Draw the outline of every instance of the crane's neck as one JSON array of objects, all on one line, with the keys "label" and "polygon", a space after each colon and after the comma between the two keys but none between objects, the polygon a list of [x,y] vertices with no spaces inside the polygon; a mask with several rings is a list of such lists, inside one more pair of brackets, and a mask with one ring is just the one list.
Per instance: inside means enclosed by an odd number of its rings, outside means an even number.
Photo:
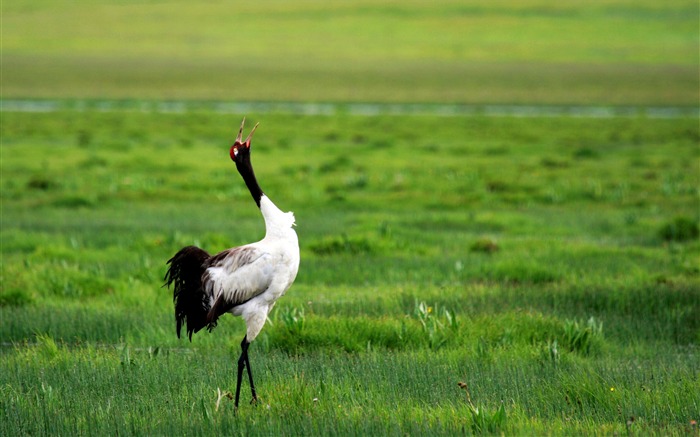
[{"label": "crane's neck", "polygon": [[283,212],[264,194],[257,181],[250,161],[248,159],[236,163],[237,168],[245,182],[253,198],[260,209],[264,219],[266,228],[266,239],[279,239],[296,241],[297,237],[292,227],[295,223],[295,218],[293,212]]},{"label": "crane's neck", "polygon": [[253,170],[252,165],[249,159],[247,159],[242,162],[236,162],[236,166],[238,171],[242,177],[251,194],[251,195],[259,208],[261,207],[261,199],[264,194],[258,183]]},{"label": "crane's neck", "polygon": [[261,198],[260,208],[265,222],[266,232],[265,239],[291,240],[296,241],[297,237],[293,227],[295,223],[295,218],[293,212],[282,212],[267,196],[263,194]]}]

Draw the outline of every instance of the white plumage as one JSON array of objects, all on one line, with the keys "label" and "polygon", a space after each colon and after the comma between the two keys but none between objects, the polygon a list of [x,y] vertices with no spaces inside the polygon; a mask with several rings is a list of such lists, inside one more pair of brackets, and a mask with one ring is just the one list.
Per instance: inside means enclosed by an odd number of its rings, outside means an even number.
[{"label": "white plumage", "polygon": [[246,334],[241,343],[242,352],[238,362],[238,368],[235,406],[238,407],[243,367],[247,369],[253,400],[257,401],[248,355],[248,346],[259,334],[277,300],[285,294],[296,278],[300,260],[297,234],[293,229],[295,222],[294,213],[281,211],[262,191],[255,176],[250,159],[250,142],[257,123],[245,141],[241,141],[244,119],[236,139],[230,150],[230,155],[262,214],[266,229],[265,237],[258,242],[226,250],[212,256],[196,246],[186,246],[168,261],[169,267],[165,277],[165,285],[172,286],[175,305],[176,331],[179,338],[183,324],[191,342],[192,334],[206,327],[211,331],[216,325],[219,317],[227,312],[243,318],[246,324]]},{"label": "white plumage", "polygon": [[268,315],[278,298],[284,295],[295,279],[300,262],[297,236],[293,228],[295,216],[291,213],[285,213],[278,209],[267,196],[263,195],[260,202],[260,208],[266,223],[266,237],[258,242],[226,251],[226,255],[218,262],[205,270],[203,285],[205,293],[210,298],[210,306],[214,307],[218,298],[228,303],[244,302],[233,307],[229,312],[236,316],[242,316],[246,323],[247,331],[246,336],[248,341],[252,342],[260,332]]}]

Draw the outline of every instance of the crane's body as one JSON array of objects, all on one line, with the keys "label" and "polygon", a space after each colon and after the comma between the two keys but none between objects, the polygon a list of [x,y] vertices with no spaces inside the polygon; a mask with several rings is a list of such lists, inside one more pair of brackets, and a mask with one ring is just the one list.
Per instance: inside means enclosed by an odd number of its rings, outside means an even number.
[{"label": "crane's body", "polygon": [[266,233],[264,238],[258,242],[225,250],[213,256],[195,246],[187,246],[176,253],[168,262],[170,266],[165,277],[166,285],[173,285],[177,334],[180,338],[181,329],[184,324],[191,342],[192,334],[206,327],[211,331],[216,325],[218,318],[226,313],[242,317],[246,324],[246,334],[241,344],[242,352],[238,362],[238,374],[235,403],[237,409],[243,368],[247,368],[253,401],[257,400],[248,358],[248,345],[257,337],[276,302],[289,289],[297,275],[300,259],[297,235],[293,228],[295,221],[293,213],[281,211],[261,190],[255,177],[250,160],[250,140],[257,124],[245,141],[241,141],[244,120],[230,154],[261,212],[265,223]]},{"label": "crane's body", "polygon": [[[225,310],[236,316],[242,316],[246,323],[248,341],[253,341],[263,327],[268,314],[279,297],[283,296],[295,279],[300,261],[297,236],[292,227],[294,219],[293,213],[282,213],[264,194],[261,200],[261,210],[265,218],[267,232],[265,237],[259,242],[227,250],[213,257],[211,265],[204,273],[203,288],[210,301],[211,308],[217,310],[211,315],[216,318]],[[221,306],[231,306],[230,310]]]}]

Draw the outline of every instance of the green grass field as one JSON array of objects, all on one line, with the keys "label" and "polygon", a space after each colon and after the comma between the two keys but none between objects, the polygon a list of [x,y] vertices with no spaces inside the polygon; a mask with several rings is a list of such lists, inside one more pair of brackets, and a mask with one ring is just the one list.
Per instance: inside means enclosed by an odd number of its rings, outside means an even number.
[{"label": "green grass field", "polygon": [[409,1],[287,2],[281,1],[249,2],[119,1],[68,1],[20,0],[2,3],[3,97],[19,98],[121,98],[292,101],[451,102],[461,103],[643,105],[696,105],[699,88],[698,2],[690,0],[600,0],[588,3],[523,0],[476,1],[446,0],[437,2]]},{"label": "green grass field", "polygon": [[[248,116],[261,123],[253,157],[263,189],[282,207],[296,211],[303,261],[296,284],[279,304],[251,352],[262,405],[242,407],[237,418],[227,397],[217,406],[217,392],[235,388],[235,361],[244,329],[240,319],[224,318],[213,334],[199,333],[191,344],[175,338],[171,294],[160,287],[167,258],[183,245],[196,243],[213,252],[262,237],[262,220],[226,153],[239,118],[205,113],[180,115],[68,112],[44,114],[3,113],[2,206],[2,373],[2,434],[208,434],[443,434],[492,432],[548,434],[650,432],[685,434],[700,409],[698,342],[700,338],[700,244],[697,237],[698,131],[696,120],[533,118],[350,117]],[[457,382],[465,382],[482,419],[475,418]]]},{"label": "green grass field", "polygon": [[[331,4],[313,1],[228,4],[217,2],[16,1],[2,4],[2,100],[47,99],[61,103],[49,112],[0,111],[0,436],[49,435],[697,435],[700,412],[700,131],[697,118],[592,117],[511,117],[416,115],[355,115],[340,109],[331,116],[256,111],[225,115],[213,109],[217,102],[364,102],[445,104],[614,105],[698,108],[698,2],[605,0],[587,4],[505,0],[492,2],[354,2]],[[244,325],[239,318],[223,317],[213,333],[199,332],[191,342],[176,339],[171,291],[161,288],[167,260],[184,245],[196,244],[211,252],[258,240],[264,233],[263,221],[227,152],[243,116],[261,123],[253,144],[253,162],[262,187],[281,209],[295,211],[302,259],[298,277],[249,351],[260,402],[249,406],[246,384],[237,416],[230,399]],[[183,114],[152,111],[171,100],[190,101]]]}]

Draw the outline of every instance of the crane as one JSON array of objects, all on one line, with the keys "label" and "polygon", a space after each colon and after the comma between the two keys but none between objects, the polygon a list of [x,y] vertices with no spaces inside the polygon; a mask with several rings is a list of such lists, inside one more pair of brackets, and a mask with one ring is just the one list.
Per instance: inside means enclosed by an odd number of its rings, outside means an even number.
[{"label": "crane", "polygon": [[242,136],[245,121],[244,117],[234,143],[230,149],[230,156],[263,216],[266,231],[263,239],[254,243],[228,249],[212,256],[204,250],[195,246],[187,246],[178,251],[167,263],[169,267],[164,278],[165,286],[173,288],[177,337],[180,338],[181,328],[185,326],[191,343],[193,334],[205,327],[211,332],[216,326],[218,318],[226,313],[243,317],[246,327],[246,333],[241,343],[241,352],[238,362],[235,398],[235,409],[238,410],[241,383],[244,367],[247,371],[252,397],[251,403],[258,402],[248,355],[248,347],[260,332],[277,300],[285,294],[295,280],[298,270],[300,258],[297,234],[294,230],[295,218],[293,212],[283,212],[263,193],[255,176],[250,158],[251,139],[259,123],[254,126],[244,142]]}]

